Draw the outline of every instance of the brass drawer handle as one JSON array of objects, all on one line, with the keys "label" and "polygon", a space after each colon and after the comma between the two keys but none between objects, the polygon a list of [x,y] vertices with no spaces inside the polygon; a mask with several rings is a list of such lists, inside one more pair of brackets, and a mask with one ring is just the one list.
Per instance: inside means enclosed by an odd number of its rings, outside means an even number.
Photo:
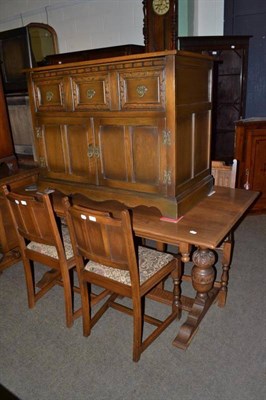
[{"label": "brass drawer handle", "polygon": [[47,91],[46,94],[46,99],[49,103],[51,101],[54,95],[52,91]]},{"label": "brass drawer handle", "polygon": [[136,90],[138,95],[138,96],[142,98],[148,90],[148,88],[146,86],[142,85],[139,86],[138,85]]},{"label": "brass drawer handle", "polygon": [[88,89],[87,91],[87,95],[88,99],[91,99],[95,96],[96,92],[94,89]]}]

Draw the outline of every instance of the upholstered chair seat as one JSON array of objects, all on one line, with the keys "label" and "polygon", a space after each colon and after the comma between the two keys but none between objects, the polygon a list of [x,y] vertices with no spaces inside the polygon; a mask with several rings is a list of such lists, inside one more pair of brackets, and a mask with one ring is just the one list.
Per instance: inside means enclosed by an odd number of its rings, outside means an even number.
[{"label": "upholstered chair seat", "polygon": [[[139,246],[138,250],[139,264],[139,273],[140,285],[141,285],[155,274],[165,265],[175,258],[170,254],[164,253],[151,249]],[[111,268],[107,266],[93,261],[89,261],[85,266],[85,270],[92,272],[127,285],[131,286],[130,274],[129,270],[123,270],[115,268]]]},{"label": "upholstered chair seat", "polygon": [[[58,255],[57,250],[55,246],[48,245],[32,241],[27,245],[27,249],[33,250],[37,252],[53,258],[58,259]],[[73,256],[73,251],[69,234],[68,229],[66,225],[62,225],[62,234],[65,253],[66,259],[68,260],[72,258]]]}]

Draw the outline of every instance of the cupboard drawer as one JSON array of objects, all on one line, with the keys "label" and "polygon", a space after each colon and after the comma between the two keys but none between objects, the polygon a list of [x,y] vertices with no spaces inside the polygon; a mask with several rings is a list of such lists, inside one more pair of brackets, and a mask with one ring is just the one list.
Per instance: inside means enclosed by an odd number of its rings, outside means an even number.
[{"label": "cupboard drawer", "polygon": [[93,110],[110,110],[111,106],[111,98],[110,91],[109,74],[90,74],[92,75],[73,76],[71,77],[73,100],[73,106],[74,110],[80,111]]},{"label": "cupboard drawer", "polygon": [[165,107],[165,73],[164,68],[156,69],[147,69],[143,68],[140,70],[133,70],[124,72],[120,72],[119,77],[120,99],[120,105],[121,109],[132,110],[136,109],[159,110],[164,111]]},{"label": "cupboard drawer", "polygon": [[63,78],[57,77],[55,79],[51,78],[48,80],[39,80],[41,81],[35,80],[34,85],[35,103],[37,111],[65,111],[67,107],[66,106],[66,93],[65,84]]}]

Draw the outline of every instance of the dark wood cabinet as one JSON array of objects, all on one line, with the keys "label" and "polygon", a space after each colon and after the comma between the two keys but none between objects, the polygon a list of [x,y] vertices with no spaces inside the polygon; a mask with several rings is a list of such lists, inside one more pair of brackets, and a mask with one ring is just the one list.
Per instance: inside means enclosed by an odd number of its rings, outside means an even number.
[{"label": "dark wood cabinet", "polygon": [[18,250],[18,243],[16,234],[4,197],[2,190],[2,186],[6,184],[12,189],[32,183],[37,179],[38,171],[37,169],[27,170],[18,170],[17,161],[15,156],[11,134],[5,99],[3,91],[2,81],[0,78],[0,271],[17,262],[20,257]]},{"label": "dark wood cabinet", "polygon": [[15,158],[13,143],[12,139],[9,119],[8,115],[6,102],[3,90],[2,77],[0,72],[0,165],[5,162],[8,166],[7,169],[15,169],[17,165],[16,156]]},{"label": "dark wood cabinet", "polygon": [[81,193],[96,201],[117,200],[129,207],[143,206],[156,207],[165,216],[176,218],[183,214],[211,190],[213,182],[210,172],[210,137],[212,60],[205,56],[174,51],[149,53],[37,68],[28,71],[29,91],[33,118],[36,154],[42,171],[40,182],[44,187],[50,186],[66,193]]},{"label": "dark wood cabinet", "polygon": [[212,145],[211,152],[213,160],[222,160],[230,163],[234,157],[235,127],[235,121],[245,117],[246,91],[249,41],[250,36],[208,36],[204,37],[179,37],[179,49],[208,54],[214,58],[213,93],[212,133]]},{"label": "dark wood cabinet", "polygon": [[236,122],[236,146],[235,151],[236,157],[239,163],[239,167],[238,180],[237,184],[239,188],[244,188],[248,190],[260,191],[261,195],[250,210],[253,212],[266,212],[266,118],[250,118]]}]

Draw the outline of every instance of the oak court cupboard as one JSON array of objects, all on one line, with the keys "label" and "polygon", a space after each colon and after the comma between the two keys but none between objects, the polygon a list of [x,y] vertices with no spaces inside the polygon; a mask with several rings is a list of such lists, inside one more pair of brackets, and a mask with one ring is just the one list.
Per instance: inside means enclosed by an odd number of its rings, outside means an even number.
[{"label": "oak court cupboard", "polygon": [[210,126],[211,114],[212,58],[203,55],[173,50],[160,52],[139,54],[34,68],[27,71],[28,84],[34,130],[34,143],[38,163],[41,169],[39,186],[44,187],[51,187],[68,194],[80,193],[94,200],[101,201],[113,199],[123,203],[128,207],[136,207],[141,205],[158,208],[163,216],[175,219],[182,215],[212,190],[213,181],[210,171]]}]

